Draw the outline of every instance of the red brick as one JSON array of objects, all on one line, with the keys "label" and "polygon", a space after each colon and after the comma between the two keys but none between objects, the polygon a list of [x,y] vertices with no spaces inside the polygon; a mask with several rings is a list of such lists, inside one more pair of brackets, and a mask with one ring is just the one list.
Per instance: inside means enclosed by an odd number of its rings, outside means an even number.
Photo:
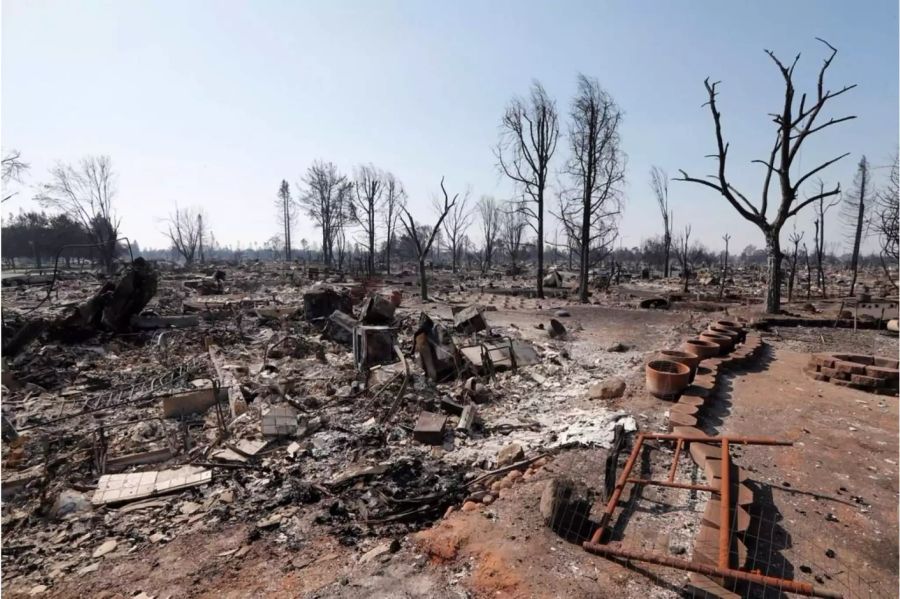
[{"label": "red brick", "polygon": [[900,368],[900,361],[894,359],[882,357],[874,357],[874,366],[888,368],[896,370],[896,369]]},{"label": "red brick", "polygon": [[875,366],[867,366],[865,374],[871,377],[888,380],[898,378],[900,375],[900,371],[891,368]]},{"label": "red brick", "polygon": [[812,357],[811,362],[818,366],[823,366],[827,367],[832,368],[834,367],[835,359],[829,354],[814,354]]},{"label": "red brick", "polygon": [[851,382],[855,384],[873,388],[882,386],[884,384],[882,379],[880,379],[864,375],[855,374],[851,376]]},{"label": "red brick", "polygon": [[866,366],[864,365],[848,361],[840,360],[835,363],[835,369],[839,372],[850,374],[865,374],[866,370]]}]

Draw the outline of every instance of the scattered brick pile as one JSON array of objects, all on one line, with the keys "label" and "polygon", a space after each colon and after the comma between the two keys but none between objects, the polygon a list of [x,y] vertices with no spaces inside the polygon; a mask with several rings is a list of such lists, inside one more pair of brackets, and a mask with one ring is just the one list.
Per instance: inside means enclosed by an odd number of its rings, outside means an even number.
[{"label": "scattered brick pile", "polygon": [[820,353],[813,354],[804,370],[806,374],[819,381],[829,382],[838,385],[884,395],[897,395],[900,376],[898,369],[898,360],[859,354],[837,354]]}]

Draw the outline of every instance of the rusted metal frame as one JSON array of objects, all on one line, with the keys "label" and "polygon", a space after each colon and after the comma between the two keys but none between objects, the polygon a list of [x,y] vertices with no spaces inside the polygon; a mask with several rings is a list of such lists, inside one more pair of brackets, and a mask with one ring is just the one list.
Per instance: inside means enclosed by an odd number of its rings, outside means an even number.
[{"label": "rusted metal frame", "polygon": [[675,451],[671,467],[669,472],[668,481],[670,483],[674,482],[676,472],[681,451],[684,443],[683,439],[678,439],[676,445]]},{"label": "rusted metal frame", "polygon": [[712,486],[695,484],[664,481],[659,481],[650,479],[630,478],[626,481],[631,484],[642,485],[648,485],[682,489],[715,493],[719,493],[719,488]]},{"label": "rusted metal frame", "polygon": [[768,437],[738,436],[718,436],[714,437],[701,435],[685,435],[654,433],[641,433],[644,438],[648,440],[663,440],[676,441],[680,439],[686,443],[698,443],[719,444],[726,440],[731,444],[763,445],[786,446],[794,445],[792,441],[783,441]]},{"label": "rusted metal frame", "polygon": [[787,592],[829,599],[843,599],[843,594],[800,581],[767,576],[762,574],[734,569],[717,567],[656,554],[648,552],[634,551],[608,545],[586,542],[582,545],[586,551],[599,555],[617,557],[660,565],[714,577],[724,578],[733,581],[742,581],[764,585],[777,588]]},{"label": "rusted metal frame", "polygon": [[629,457],[617,481],[613,492],[602,515],[597,529],[592,536],[591,543],[599,543],[602,536],[614,512],[624,488],[627,483],[634,465],[642,447],[645,436],[645,433],[639,433],[635,441],[635,444]]},{"label": "rusted metal frame", "polygon": [[720,490],[720,514],[719,537],[719,555],[718,564],[721,569],[728,569],[730,565],[730,470],[730,462],[729,441],[727,438],[722,440],[721,449],[721,454],[722,464]]},{"label": "rusted metal frame", "polygon": [[[729,443],[760,445],[769,445],[788,446],[794,443],[790,441],[783,441],[768,437],[712,437],[701,435],[685,435],[639,432],[631,453],[617,481],[613,492],[601,517],[597,528],[591,538],[590,543],[599,544],[614,513],[626,484],[648,484],[693,490],[723,493],[722,498],[723,512],[725,524],[720,528],[720,564],[722,560],[722,551],[726,551],[724,561],[727,568],[729,548],[727,538],[730,533],[728,523],[728,485],[730,461],[724,457],[724,471],[722,484],[719,489],[707,486],[676,483],[672,480],[677,461],[677,453],[670,474],[670,481],[656,481],[649,479],[631,478],[631,472],[645,440],[665,440],[674,441],[682,447],[692,442],[723,445],[723,456],[728,455]],[[727,537],[722,550],[722,536]]]}]

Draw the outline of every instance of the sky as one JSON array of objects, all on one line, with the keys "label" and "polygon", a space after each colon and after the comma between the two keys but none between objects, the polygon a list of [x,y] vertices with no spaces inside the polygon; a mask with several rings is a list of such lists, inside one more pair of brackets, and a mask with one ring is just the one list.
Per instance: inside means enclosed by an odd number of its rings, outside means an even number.
[{"label": "sky", "polygon": [[[117,174],[116,208],[124,234],[146,247],[167,247],[164,219],[177,207],[203,207],[218,243],[247,247],[280,233],[274,201],[282,178],[295,187],[313,160],[333,161],[345,174],[364,162],[391,171],[404,182],[414,216],[428,222],[442,175],[449,191],[511,198],[515,189],[498,171],[494,154],[503,108],[537,78],[557,103],[564,133],[578,73],[596,78],[623,110],[622,143],[628,158],[620,244],[629,248],[660,232],[662,222],[648,183],[650,166],[658,165],[674,177],[680,168],[697,177],[713,172],[715,139],[703,85],[705,76],[721,82],[718,102],[730,148],[728,165],[731,182],[748,197],[759,198],[764,171],[750,160],[767,157],[775,132],[769,115],[783,104],[783,79],[764,48],[788,62],[801,53],[794,80],[800,90],[814,92],[815,78],[828,50],[814,38],[822,37],[840,50],[826,77],[826,87],[859,86],[826,106],[827,116],[858,115],[857,119],[824,130],[806,142],[797,162],[798,171],[849,151],[850,155],[821,174],[825,182],[850,188],[858,159],[865,153],[879,182],[898,149],[898,2],[875,0],[859,3],[817,0],[722,2],[708,0],[545,2],[507,0],[439,2],[409,1],[144,0],[102,1],[3,0],[0,50],[0,144],[5,152],[17,148],[31,167],[15,197],[3,205],[2,214],[35,208],[34,189],[56,162],[74,163],[86,155],[110,155]],[[689,183],[671,182],[670,195],[676,233],[690,223],[693,238],[716,250],[730,232],[732,249],[764,245],[761,233],[713,191]],[[841,254],[847,246],[835,208],[825,235]],[[315,244],[321,234],[304,214],[292,236]],[[812,211],[807,209],[795,222],[812,245]],[[562,138],[551,168],[562,170],[568,142]]]}]

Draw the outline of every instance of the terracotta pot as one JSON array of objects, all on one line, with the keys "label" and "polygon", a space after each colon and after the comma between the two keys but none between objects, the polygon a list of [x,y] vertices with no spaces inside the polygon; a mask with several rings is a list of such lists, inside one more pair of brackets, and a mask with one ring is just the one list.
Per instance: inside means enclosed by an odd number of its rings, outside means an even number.
[{"label": "terracotta pot", "polygon": [[650,362],[645,366],[646,384],[647,389],[653,396],[663,399],[673,399],[689,385],[691,368],[684,364],[667,360],[655,360]]},{"label": "terracotta pot", "polygon": [[731,349],[733,345],[732,339],[730,337],[709,331],[704,331],[699,335],[700,339],[716,343],[720,349],[719,353],[720,355],[728,353]]},{"label": "terracotta pot", "polygon": [[690,375],[689,382],[693,382],[700,360],[699,356],[691,352],[675,350],[659,350],[655,359],[660,360],[666,360],[681,363],[687,365],[690,369]]},{"label": "terracotta pot", "polygon": [[709,332],[725,336],[732,340],[732,348],[738,343],[740,342],[740,333],[731,329],[726,328],[717,326],[711,326],[706,330]]},{"label": "terracotta pot", "polygon": [[705,359],[719,355],[720,351],[720,346],[716,343],[715,343],[701,339],[688,339],[682,344],[682,348],[685,352],[695,354],[699,359],[701,361]]},{"label": "terracotta pot", "polygon": [[740,324],[734,321],[721,320],[714,322],[711,326],[711,328],[722,328],[734,331],[738,333],[740,342],[744,341],[746,337],[746,329]]}]

